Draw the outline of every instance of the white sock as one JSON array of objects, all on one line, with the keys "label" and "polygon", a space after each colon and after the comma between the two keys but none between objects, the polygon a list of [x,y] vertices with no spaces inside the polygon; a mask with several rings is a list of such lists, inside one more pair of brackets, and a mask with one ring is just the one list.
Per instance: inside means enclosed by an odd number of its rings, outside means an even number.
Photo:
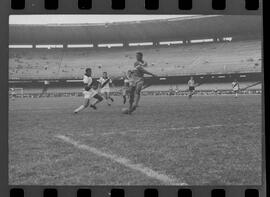
[{"label": "white sock", "polygon": [[78,113],[79,112],[83,110],[85,108],[84,105],[81,105],[81,106],[74,110],[74,112]]}]

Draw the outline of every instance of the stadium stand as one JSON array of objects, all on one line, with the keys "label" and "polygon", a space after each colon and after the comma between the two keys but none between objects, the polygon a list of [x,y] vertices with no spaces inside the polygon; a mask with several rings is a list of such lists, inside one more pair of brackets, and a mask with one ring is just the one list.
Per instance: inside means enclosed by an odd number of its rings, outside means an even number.
[{"label": "stadium stand", "polygon": [[[196,90],[216,90],[214,89],[223,90],[231,90],[232,88],[232,84],[230,83],[214,83],[212,84],[204,84],[196,88]],[[243,82],[241,83],[240,84],[240,89],[244,89],[244,88],[249,86],[253,83],[255,82]],[[259,85],[253,86],[247,89],[261,89],[261,84],[257,84]]]},{"label": "stadium stand", "polygon": [[193,44],[184,45],[166,46],[106,48],[72,49],[68,48],[58,49],[10,49],[9,66],[9,79],[77,79],[81,77],[86,67],[93,67],[94,78],[100,76],[103,71],[107,71],[112,76],[119,76],[124,72],[132,68],[135,58],[136,51],[142,51],[148,64],[148,69],[160,76],[172,76],[219,73],[256,72],[261,72],[261,42],[258,40],[243,40],[245,41],[220,42]]}]

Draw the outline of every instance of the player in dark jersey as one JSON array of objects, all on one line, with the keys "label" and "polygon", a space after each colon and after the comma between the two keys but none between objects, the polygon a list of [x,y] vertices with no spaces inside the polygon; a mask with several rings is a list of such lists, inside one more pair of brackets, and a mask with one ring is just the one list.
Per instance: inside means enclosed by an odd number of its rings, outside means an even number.
[{"label": "player in dark jersey", "polygon": [[[146,70],[145,67],[147,67],[147,61],[146,63],[143,59],[143,53],[139,52],[136,53],[136,57],[137,61],[134,64],[134,68],[136,69],[132,71],[132,77],[135,83],[134,86],[134,92],[129,93],[132,94],[129,96],[132,97],[133,97],[132,93],[133,95],[134,93],[134,102],[132,102],[132,104],[130,108],[130,113],[131,113],[136,110],[137,107],[140,100],[141,91],[144,85],[144,76],[145,74],[150,75],[154,77],[157,77],[154,74]],[[131,98],[131,102],[133,99]]]}]

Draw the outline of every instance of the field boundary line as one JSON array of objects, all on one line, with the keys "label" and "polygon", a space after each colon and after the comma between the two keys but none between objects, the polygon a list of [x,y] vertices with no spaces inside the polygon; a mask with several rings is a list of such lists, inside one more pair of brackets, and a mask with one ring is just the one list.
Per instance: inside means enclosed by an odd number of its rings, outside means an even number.
[{"label": "field boundary line", "polygon": [[[210,128],[227,127],[232,127],[247,126],[251,126],[259,124],[257,123],[237,123],[235,124],[221,124],[205,125],[199,126],[181,127],[177,127],[161,128],[161,131],[168,131],[185,130],[196,130],[206,128]],[[127,131],[113,131],[101,133],[96,134],[92,133],[86,134],[88,133],[86,133],[79,135],[85,137],[89,136],[98,135],[104,136],[117,135],[125,135],[133,133],[138,133],[143,131],[144,133],[151,132],[152,132],[152,130],[148,128],[144,129],[134,129]]]},{"label": "field boundary line", "polygon": [[244,126],[251,126],[259,124],[257,123],[239,123],[235,124],[221,124],[205,125],[201,126],[185,127],[177,127],[165,128],[161,130],[185,130],[183,129],[191,130],[195,130],[205,128],[209,128],[224,127],[229,127]]},{"label": "field boundary line", "polygon": [[169,176],[153,170],[151,168],[147,167],[142,164],[136,164],[134,163],[130,160],[126,158],[111,153],[107,153],[96,148],[83,144],[80,143],[66,136],[62,135],[56,135],[55,137],[67,143],[72,145],[77,148],[94,154],[100,157],[105,157],[103,158],[109,159],[113,161],[135,171],[137,171],[145,175],[150,178],[152,178],[158,180],[164,184],[169,185],[186,185],[188,184],[175,178],[171,176]]}]

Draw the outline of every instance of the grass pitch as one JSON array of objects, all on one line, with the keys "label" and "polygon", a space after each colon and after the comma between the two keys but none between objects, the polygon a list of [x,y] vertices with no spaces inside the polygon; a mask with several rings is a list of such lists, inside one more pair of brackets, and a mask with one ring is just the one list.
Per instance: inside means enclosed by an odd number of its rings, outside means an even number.
[{"label": "grass pitch", "polygon": [[241,96],[237,99],[232,96],[196,96],[189,100],[187,97],[175,96],[143,96],[138,109],[131,115],[122,114],[121,110],[124,106],[120,97],[115,97],[115,101],[111,107],[103,103],[99,105],[97,112],[90,108],[77,115],[72,113],[75,108],[82,104],[82,98],[36,98],[10,100],[9,109],[9,184],[16,185],[28,185],[32,184],[47,185],[176,185],[207,185],[211,184],[222,185],[254,185],[261,184],[261,115],[261,96],[257,95]]}]

